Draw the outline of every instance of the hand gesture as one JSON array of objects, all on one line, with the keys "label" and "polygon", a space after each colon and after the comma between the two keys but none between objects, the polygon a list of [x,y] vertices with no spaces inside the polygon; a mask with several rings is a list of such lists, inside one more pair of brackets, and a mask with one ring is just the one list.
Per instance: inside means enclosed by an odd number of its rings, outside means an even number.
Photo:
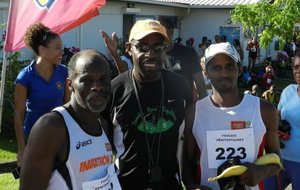
[{"label": "hand gesture", "polygon": [[113,32],[110,39],[110,37],[109,37],[107,33],[101,30],[100,33],[100,34],[102,37],[104,41],[105,45],[109,51],[112,57],[114,57],[118,55],[118,48],[117,50],[118,43],[118,39],[116,33],[117,32]]}]

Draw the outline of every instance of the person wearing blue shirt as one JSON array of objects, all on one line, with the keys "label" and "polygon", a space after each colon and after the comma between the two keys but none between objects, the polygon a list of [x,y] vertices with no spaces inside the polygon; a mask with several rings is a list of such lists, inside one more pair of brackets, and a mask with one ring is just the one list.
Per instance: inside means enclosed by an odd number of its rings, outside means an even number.
[{"label": "person wearing blue shirt", "polygon": [[[292,66],[294,78],[297,84],[291,84],[286,87],[281,94],[280,100],[278,105],[278,109],[280,116],[281,120],[285,120],[289,123],[290,127],[290,138],[282,143],[284,143],[284,148],[281,149],[281,153],[283,162],[284,170],[280,172],[278,177],[279,181],[276,183],[276,177],[272,177],[267,179],[265,183],[269,190],[273,190],[284,189],[290,184],[292,185],[292,189],[296,190],[300,189],[300,177],[299,173],[300,167],[300,151],[298,150],[300,145],[300,97],[300,87],[299,89],[300,81],[300,53],[298,53],[294,56],[294,60]],[[278,183],[282,187],[278,188]]]},{"label": "person wearing blue shirt", "polygon": [[63,55],[62,46],[62,41],[59,35],[53,32],[47,27],[40,23],[37,23],[30,26],[25,33],[25,43],[28,48],[32,49],[36,56],[36,60],[34,60],[26,67],[21,70],[16,79],[15,84],[15,116],[14,120],[16,137],[17,137],[18,146],[17,165],[20,166],[24,149],[32,127],[41,116],[58,106],[60,106],[69,101],[70,97],[70,93],[66,85],[66,81],[68,74],[66,66],[60,64]]}]

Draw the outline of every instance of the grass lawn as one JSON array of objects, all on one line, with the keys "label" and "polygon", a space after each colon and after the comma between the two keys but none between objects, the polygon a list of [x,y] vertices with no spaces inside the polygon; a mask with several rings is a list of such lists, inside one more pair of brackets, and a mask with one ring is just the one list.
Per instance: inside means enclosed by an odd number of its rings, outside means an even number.
[{"label": "grass lawn", "polygon": [[8,173],[3,173],[5,174],[0,174],[0,190],[18,190],[19,188],[19,180],[15,180],[12,174]]},{"label": "grass lawn", "polygon": [[[16,159],[17,145],[16,140],[13,133],[11,132],[8,133],[10,134],[6,134],[3,130],[0,134],[0,164],[3,163],[13,161],[17,160]],[[19,189],[19,180],[15,180],[12,174],[10,173],[0,173],[0,190],[15,190]],[[1,171],[1,167],[0,169]]]},{"label": "grass lawn", "polygon": [[[273,82],[274,85],[276,85],[276,90],[278,91],[279,95],[283,89],[290,84],[296,84],[295,79],[294,81],[293,73],[291,69],[288,69],[287,72],[286,78],[281,78],[275,77],[275,80]],[[244,88],[240,87],[240,92],[244,92],[245,90],[249,90],[251,91],[252,86],[251,86]],[[260,97],[264,91],[263,89],[259,88],[258,90]],[[257,70],[260,68],[258,67],[255,69]]]},{"label": "grass lawn", "polygon": [[[13,131],[9,131],[8,134],[3,131],[0,134],[0,164],[6,162],[15,161],[16,159],[17,145],[15,137]],[[0,190],[17,190],[19,187],[19,180],[15,180],[11,173],[2,173],[2,175],[0,171]],[[281,90],[283,89],[288,85],[292,83],[295,83],[292,77],[290,75],[289,79],[283,79],[279,78],[275,79],[274,84],[277,86],[277,90]],[[239,89],[243,91],[248,89]],[[1,167],[0,170],[1,172]]]},{"label": "grass lawn", "polygon": [[0,135],[0,163],[2,163],[16,160],[17,145],[16,140],[13,133],[9,135],[4,133],[6,132],[1,132]]}]

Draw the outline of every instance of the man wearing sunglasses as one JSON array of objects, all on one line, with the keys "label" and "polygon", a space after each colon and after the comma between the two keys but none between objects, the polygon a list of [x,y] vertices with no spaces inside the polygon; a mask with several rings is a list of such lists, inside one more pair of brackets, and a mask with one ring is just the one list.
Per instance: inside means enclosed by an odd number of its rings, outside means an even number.
[{"label": "man wearing sunglasses", "polygon": [[112,90],[111,101],[108,105],[105,113],[108,119],[112,121],[111,126],[113,137],[113,141],[116,151],[116,165],[119,170],[119,179],[123,190],[132,189],[151,189],[158,190],[173,189],[171,190],[181,189],[180,182],[178,179],[179,168],[176,154],[177,154],[178,141],[184,126],[184,115],[186,106],[192,102],[191,91],[185,78],[171,71],[166,70],[162,68],[165,57],[166,45],[169,40],[165,29],[157,20],[140,20],[135,23],[131,30],[128,45],[128,51],[132,58],[134,66],[133,69],[122,73],[112,80]]},{"label": "man wearing sunglasses", "polygon": [[[185,77],[187,79],[188,83],[192,89],[193,100],[195,101],[203,98],[207,96],[206,86],[199,62],[199,58],[197,53],[193,47],[188,47],[178,43],[177,44],[172,42],[174,26],[171,20],[158,17],[158,21],[166,28],[166,32],[169,39],[166,50],[166,56],[164,56],[164,62],[163,67]],[[105,31],[100,31],[101,35],[108,50],[115,63],[117,70],[121,73],[126,71],[130,69],[130,67],[123,58],[119,55],[118,48],[118,38],[116,32],[112,33],[111,38]],[[128,52],[128,42],[125,45],[125,51]]]}]

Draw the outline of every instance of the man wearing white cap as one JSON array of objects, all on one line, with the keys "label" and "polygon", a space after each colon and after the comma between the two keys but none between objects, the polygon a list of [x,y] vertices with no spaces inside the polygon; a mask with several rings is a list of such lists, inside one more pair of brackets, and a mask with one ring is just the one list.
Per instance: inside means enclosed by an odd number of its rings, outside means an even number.
[{"label": "man wearing white cap", "polygon": [[140,20],[135,23],[131,30],[129,38],[129,53],[132,57],[134,66],[133,69],[122,73],[115,78],[112,82],[112,92],[111,101],[107,108],[107,112],[112,123],[113,143],[116,150],[116,165],[119,170],[119,180],[123,190],[131,190],[135,189],[142,190],[146,189],[163,190],[175,190],[181,188],[178,178],[178,162],[176,156],[180,131],[184,126],[185,108],[192,102],[191,91],[185,78],[168,70],[162,69],[166,46],[168,39],[165,28],[156,20]]},{"label": "man wearing white cap", "polygon": [[[247,171],[238,177],[233,186],[241,184],[247,190],[261,190],[263,189],[259,184],[265,177],[274,175],[281,169],[278,165],[271,164],[260,166],[253,164],[264,152],[269,153],[279,153],[279,144],[277,134],[277,116],[275,108],[272,104],[261,100],[257,97],[245,94],[239,92],[238,85],[238,77],[240,73],[240,58],[235,48],[228,43],[222,43],[214,44],[206,49],[205,54],[206,73],[211,81],[213,94],[199,101],[195,105],[188,108],[186,122],[184,154],[183,179],[189,189],[199,189],[203,190],[211,189],[215,190],[224,189],[220,181],[216,182],[208,182],[208,178],[214,177],[218,175],[218,168],[226,161],[237,157],[242,163],[248,167]],[[196,179],[197,164],[197,160],[200,160],[200,176]],[[200,158],[196,156],[195,151],[198,144],[200,151]]]}]

